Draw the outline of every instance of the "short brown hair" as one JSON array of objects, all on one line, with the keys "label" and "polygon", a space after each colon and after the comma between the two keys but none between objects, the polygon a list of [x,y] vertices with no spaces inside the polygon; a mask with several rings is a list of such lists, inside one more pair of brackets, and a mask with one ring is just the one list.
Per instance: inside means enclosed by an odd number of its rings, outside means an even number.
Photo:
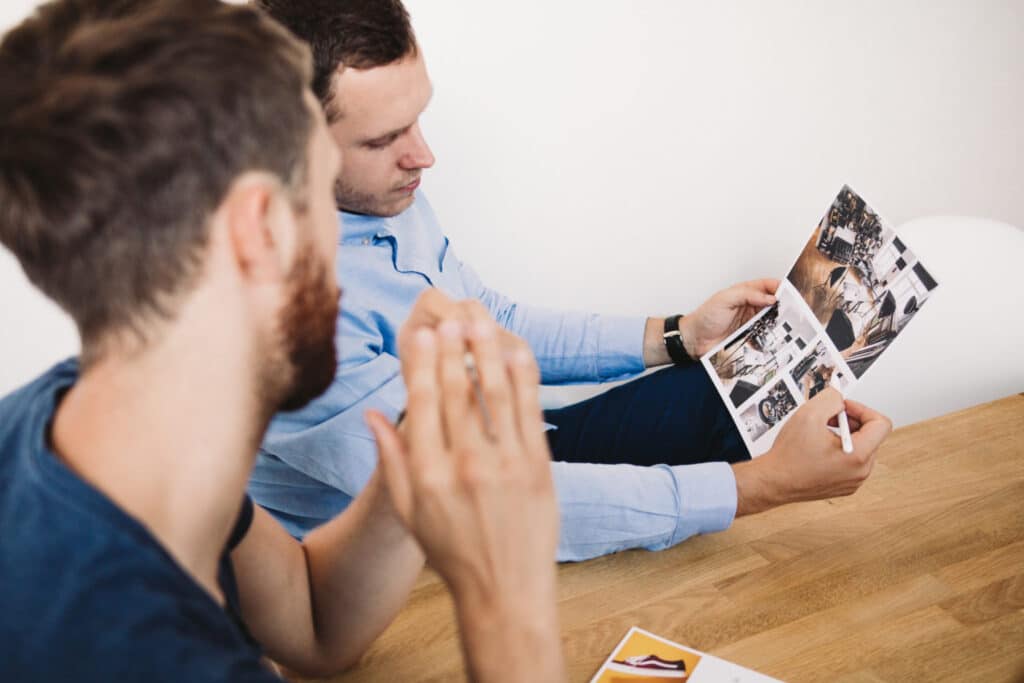
[{"label": "short brown hair", "polygon": [[400,0],[255,0],[255,4],[286,27],[296,36],[309,45],[314,61],[313,92],[319,99],[329,121],[335,119],[339,113],[331,86],[332,75],[341,67],[365,69],[391,64],[417,52],[417,46],[409,15]]},{"label": "short brown hair", "polygon": [[252,8],[226,5],[216,0],[58,0],[45,4],[0,42],[0,241],[15,253],[29,279],[73,317],[82,338],[84,362],[108,335],[132,331],[144,339],[142,320],[171,318],[173,298],[194,283],[208,239],[208,221],[237,177],[248,170],[269,171],[291,188],[304,170],[314,120],[303,95],[311,77],[308,52],[281,28]]}]

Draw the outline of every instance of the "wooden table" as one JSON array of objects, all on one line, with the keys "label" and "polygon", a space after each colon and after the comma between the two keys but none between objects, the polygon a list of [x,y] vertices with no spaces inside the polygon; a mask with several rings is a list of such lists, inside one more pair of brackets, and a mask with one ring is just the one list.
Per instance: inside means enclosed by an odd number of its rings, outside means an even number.
[{"label": "wooden table", "polygon": [[[587,681],[632,624],[787,681],[899,682],[912,681],[1024,681],[1024,394],[896,430],[885,444],[872,477],[853,497],[789,506],[739,520],[726,532],[692,539],[663,552],[632,551],[559,568],[559,601],[564,648],[572,681]],[[450,597],[436,576],[426,570],[406,607],[355,669],[335,681],[380,681],[463,680],[462,663]]]}]

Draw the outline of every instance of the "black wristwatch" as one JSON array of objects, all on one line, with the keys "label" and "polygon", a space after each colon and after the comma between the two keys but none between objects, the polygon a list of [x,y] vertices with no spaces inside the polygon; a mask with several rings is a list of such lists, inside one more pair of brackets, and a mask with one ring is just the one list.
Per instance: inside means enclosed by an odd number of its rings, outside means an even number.
[{"label": "black wristwatch", "polygon": [[683,316],[682,314],[666,317],[664,324],[664,332],[663,336],[667,351],[670,358],[675,365],[687,365],[697,362],[687,352],[683,343],[679,327],[679,323]]}]

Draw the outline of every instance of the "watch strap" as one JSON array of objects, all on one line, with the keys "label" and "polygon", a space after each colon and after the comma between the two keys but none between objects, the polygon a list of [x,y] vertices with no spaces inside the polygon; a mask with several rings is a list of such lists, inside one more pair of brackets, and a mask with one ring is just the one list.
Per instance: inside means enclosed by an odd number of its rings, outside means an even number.
[{"label": "watch strap", "polygon": [[664,324],[664,332],[663,336],[667,352],[673,363],[677,365],[687,365],[696,362],[687,352],[683,343],[679,326],[679,321],[684,317],[681,313],[666,318]]}]

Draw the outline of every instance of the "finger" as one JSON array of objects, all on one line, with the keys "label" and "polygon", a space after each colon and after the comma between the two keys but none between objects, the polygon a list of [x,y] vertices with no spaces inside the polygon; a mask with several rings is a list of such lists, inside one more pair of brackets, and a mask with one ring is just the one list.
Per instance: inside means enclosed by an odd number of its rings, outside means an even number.
[{"label": "finger", "polygon": [[467,299],[459,302],[460,317],[467,323],[482,322],[493,322],[493,318],[487,308],[480,302],[474,299]]},{"label": "finger", "polygon": [[874,434],[853,432],[851,436],[853,444],[853,451],[849,459],[851,464],[855,466],[855,470],[862,479],[866,479],[872,470],[878,454],[880,444],[884,439],[884,435],[877,439],[878,435]]},{"label": "finger", "polygon": [[746,298],[748,304],[753,305],[764,306],[774,304],[777,300],[775,295],[780,284],[780,280],[776,278],[763,278],[742,283],[740,286]]},{"label": "finger", "polygon": [[378,460],[393,506],[400,520],[407,526],[412,522],[413,497],[408,469],[408,454],[400,436],[384,415],[376,411],[367,411],[365,418],[375,438],[377,444]]},{"label": "finger", "polygon": [[473,410],[475,400],[466,365],[465,353],[467,349],[463,323],[456,320],[445,320],[439,327],[440,344],[439,375],[441,390],[441,410],[444,428],[453,452],[459,452],[466,448],[476,447],[482,440],[482,432],[479,419]]},{"label": "finger", "polygon": [[424,291],[417,299],[399,333],[399,344],[400,354],[404,354],[406,347],[411,341],[411,336],[416,330],[424,327],[435,328],[442,320],[453,316],[456,309],[456,303],[439,290],[432,287]]},{"label": "finger", "polygon": [[[850,428],[851,432],[858,430],[861,424],[860,421],[848,415],[848,424]],[[828,426],[838,428],[838,416],[834,416],[829,419]]]},{"label": "finger", "polygon": [[[459,302],[463,320],[469,333],[471,354],[477,351],[472,339],[481,333],[480,339],[487,338],[486,349],[494,349],[494,353],[488,352],[488,358],[479,358],[474,354],[473,359],[476,371],[476,378],[480,396],[473,396],[474,413],[480,417],[485,428],[485,433],[492,438],[498,439],[497,429],[501,429],[505,440],[510,436],[514,436],[514,432],[510,433],[510,428],[514,426],[514,416],[510,415],[508,408],[502,409],[500,403],[509,404],[511,401],[506,368],[505,353],[510,344],[514,347],[518,338],[497,324],[489,309],[476,299],[470,299]],[[500,420],[503,413],[509,417],[504,424],[495,424],[495,420]],[[493,358],[494,364],[488,369],[488,359]],[[488,399],[489,392],[495,394]],[[494,346],[490,341],[493,337]]]},{"label": "finger", "polygon": [[505,329],[499,327],[499,345],[503,361],[507,367],[516,351],[520,348],[522,342],[521,338]]},{"label": "finger", "polygon": [[740,303],[743,305],[748,305],[758,307],[762,307],[772,305],[776,303],[777,299],[774,294],[766,292],[761,289],[751,287],[744,289],[742,293],[744,298]]},{"label": "finger", "polygon": [[862,423],[875,419],[889,419],[881,413],[857,401],[848,398],[845,402],[847,412],[850,417],[856,419]]},{"label": "finger", "polygon": [[515,416],[515,407],[512,402],[512,390],[508,373],[499,344],[498,328],[496,323],[489,319],[474,321],[470,336],[470,347],[474,355],[484,405],[479,406],[480,411],[488,416],[493,433],[491,434],[498,442],[508,446],[520,447]]},{"label": "finger", "polygon": [[408,428],[410,459],[420,465],[424,459],[430,460],[447,450],[441,418],[441,397],[437,374],[438,343],[435,331],[425,328],[416,331],[402,359],[402,370],[407,390],[407,405],[405,419]]},{"label": "finger", "polygon": [[472,330],[475,323],[496,325],[499,345],[503,353],[516,348],[518,337],[502,327],[497,323],[489,310],[477,300],[471,299],[459,302],[459,319],[465,321],[467,330]]},{"label": "finger", "polygon": [[753,280],[746,283],[750,287],[767,294],[775,294],[777,291],[781,281],[777,278],[763,278],[761,279]]},{"label": "finger", "polygon": [[852,401],[848,401],[848,411],[853,412],[859,424],[858,428],[851,433],[854,442],[855,450],[874,452],[888,436],[892,430],[892,423],[887,417],[863,405]]},{"label": "finger", "polygon": [[419,295],[406,321],[417,325],[435,327],[443,320],[452,317],[457,308],[457,303],[435,287],[430,287]]},{"label": "finger", "polygon": [[[748,307],[759,308],[774,304],[777,300],[773,293],[774,290],[766,291],[771,288],[770,282],[778,282],[777,280],[763,281],[758,280],[737,284],[717,294],[710,300],[731,309]],[[770,284],[763,284],[765,282]]]},{"label": "finger", "polygon": [[520,442],[524,445],[527,455],[535,464],[541,464],[549,470],[550,453],[546,438],[539,397],[539,372],[535,359],[527,346],[523,344],[518,350],[513,353],[509,367],[509,374],[512,381],[513,397],[516,407],[516,419],[518,426]]}]

